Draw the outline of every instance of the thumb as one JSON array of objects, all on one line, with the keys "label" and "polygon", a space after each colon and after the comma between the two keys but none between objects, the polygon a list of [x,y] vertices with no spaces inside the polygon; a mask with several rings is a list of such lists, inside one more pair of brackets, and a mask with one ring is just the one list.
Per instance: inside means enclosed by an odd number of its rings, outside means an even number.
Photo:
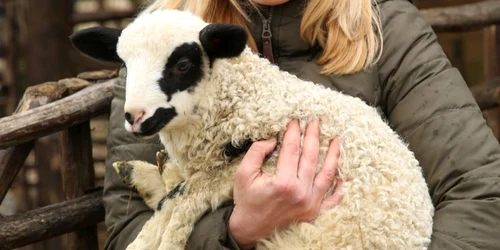
[{"label": "thumb", "polygon": [[242,183],[249,181],[253,182],[254,179],[258,177],[261,172],[261,168],[265,158],[269,154],[276,148],[277,142],[276,138],[271,138],[271,139],[260,141],[255,142],[252,144],[242,160],[242,161],[236,173],[236,181]]}]

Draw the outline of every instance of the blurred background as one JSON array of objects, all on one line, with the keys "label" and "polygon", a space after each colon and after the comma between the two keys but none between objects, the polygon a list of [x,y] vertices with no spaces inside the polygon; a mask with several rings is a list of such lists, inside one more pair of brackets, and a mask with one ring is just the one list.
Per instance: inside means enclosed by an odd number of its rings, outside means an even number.
[{"label": "blurred background", "polygon": [[[70,46],[68,36],[75,31],[89,26],[104,25],[110,27],[123,27],[128,24],[146,0],[1,0],[0,5],[0,118],[11,115],[15,110],[27,87],[42,83],[73,77],[82,72],[106,69],[116,69],[117,65],[101,63],[83,56]],[[480,104],[489,125],[498,138],[500,130],[499,125],[500,111],[497,102],[500,72],[500,26],[490,25],[471,29],[452,28],[436,29],[440,43],[453,65],[459,69]],[[39,139],[25,162],[0,206],[0,217],[21,213],[66,200],[61,185],[61,159],[57,133]],[[92,151],[96,186],[103,186],[104,162],[106,155],[107,114],[91,119]],[[470,0],[414,0],[414,4],[425,13],[426,18],[438,20],[443,15],[435,15],[434,10],[441,8],[481,2]],[[48,240],[20,248],[24,250],[56,249],[66,249],[66,237],[62,235]],[[101,222],[98,226],[99,249],[102,249],[106,235],[104,226]],[[475,9],[471,8],[470,16],[476,16]]]}]

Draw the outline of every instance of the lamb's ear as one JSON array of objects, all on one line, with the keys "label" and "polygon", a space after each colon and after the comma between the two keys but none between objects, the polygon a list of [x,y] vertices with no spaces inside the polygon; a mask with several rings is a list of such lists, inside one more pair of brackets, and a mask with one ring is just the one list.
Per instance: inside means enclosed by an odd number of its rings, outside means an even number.
[{"label": "lamb's ear", "polygon": [[103,27],[94,27],[78,31],[71,35],[70,38],[73,44],[78,50],[91,57],[100,60],[108,62],[120,62],[122,61],[117,54],[116,50],[118,39],[121,35],[122,29],[111,28]]},{"label": "lamb's ear", "polygon": [[245,47],[248,39],[247,34],[243,27],[237,25],[227,24],[213,23],[208,25],[200,31],[199,36],[200,41],[204,49],[210,58],[214,59],[219,58],[224,58],[235,57],[241,54]]}]

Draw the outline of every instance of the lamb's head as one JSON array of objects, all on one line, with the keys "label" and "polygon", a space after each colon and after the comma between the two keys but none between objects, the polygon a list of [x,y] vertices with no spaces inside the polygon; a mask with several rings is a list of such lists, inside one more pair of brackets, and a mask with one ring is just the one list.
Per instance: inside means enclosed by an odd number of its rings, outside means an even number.
[{"label": "lamb's head", "polygon": [[174,124],[182,126],[183,117],[191,116],[197,104],[200,95],[194,94],[200,86],[207,83],[214,60],[238,56],[245,49],[247,42],[247,34],[241,26],[225,24],[209,24],[188,12],[173,10],[164,10],[142,14],[123,30],[103,27],[95,27],[76,32],[71,37],[73,44],[82,52],[98,60],[114,62],[122,62],[126,67],[125,127],[128,131],[145,136],[154,135],[164,128]]}]

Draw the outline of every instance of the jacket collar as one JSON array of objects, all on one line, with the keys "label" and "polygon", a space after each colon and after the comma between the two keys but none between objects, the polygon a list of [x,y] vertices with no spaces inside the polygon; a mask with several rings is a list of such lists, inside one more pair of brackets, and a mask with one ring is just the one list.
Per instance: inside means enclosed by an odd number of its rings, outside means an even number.
[{"label": "jacket collar", "polygon": [[314,48],[306,42],[301,39],[300,32],[300,27],[304,6],[307,0],[291,0],[290,2],[275,6],[259,6],[259,11],[247,5],[244,5],[247,13],[250,19],[248,25],[257,44],[259,52],[263,53],[263,38],[264,22],[263,18],[270,21],[271,36],[273,54],[276,61],[287,57],[310,56]]},{"label": "jacket collar", "polygon": [[[259,6],[259,11],[249,5],[247,0],[239,0],[250,19],[248,25],[256,42],[260,53],[263,53],[263,41],[262,34],[264,29],[263,18],[267,19],[271,15],[270,22],[272,37],[272,50],[275,61],[286,58],[303,57],[311,59],[317,56],[320,49],[318,46],[314,47],[301,39],[300,32],[300,26],[304,7],[308,0],[291,0],[283,4],[275,6]],[[392,0],[375,0],[377,4]],[[403,2],[408,0],[399,0]]]}]

